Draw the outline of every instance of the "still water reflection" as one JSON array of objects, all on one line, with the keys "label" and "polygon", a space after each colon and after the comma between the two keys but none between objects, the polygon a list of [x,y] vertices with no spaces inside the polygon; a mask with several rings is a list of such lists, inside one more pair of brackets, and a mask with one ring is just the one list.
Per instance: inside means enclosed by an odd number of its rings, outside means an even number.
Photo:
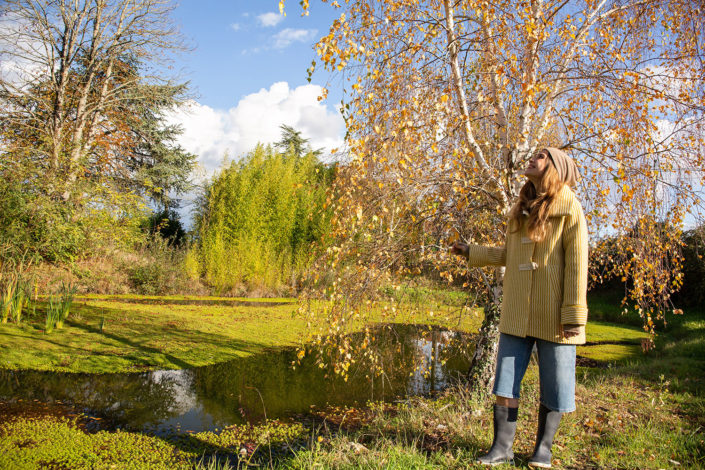
[{"label": "still water reflection", "polygon": [[349,380],[345,381],[326,368],[320,368],[312,357],[307,356],[295,369],[291,367],[297,353],[292,349],[276,350],[216,365],[184,370],[170,370],[125,374],[77,374],[28,371],[0,371],[0,399],[5,401],[22,400],[37,400],[44,403],[69,403],[95,415],[101,416],[124,428],[161,433],[177,430],[192,431],[212,430],[233,424],[285,417],[309,411],[314,406],[362,404],[369,400],[391,400],[440,390],[467,370],[469,336],[456,332],[405,325],[385,325],[375,333],[375,344],[384,365],[384,373],[378,377],[360,362],[351,368]]}]

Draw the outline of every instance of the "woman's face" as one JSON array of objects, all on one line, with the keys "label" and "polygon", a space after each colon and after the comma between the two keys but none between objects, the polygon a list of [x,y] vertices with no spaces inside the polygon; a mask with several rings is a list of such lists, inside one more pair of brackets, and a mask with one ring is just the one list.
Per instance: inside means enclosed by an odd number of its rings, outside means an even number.
[{"label": "woman's face", "polygon": [[527,165],[524,172],[525,176],[532,180],[537,180],[537,181],[541,179],[548,165],[549,159],[548,154],[546,150],[541,150],[543,151],[538,152],[532,156]]}]

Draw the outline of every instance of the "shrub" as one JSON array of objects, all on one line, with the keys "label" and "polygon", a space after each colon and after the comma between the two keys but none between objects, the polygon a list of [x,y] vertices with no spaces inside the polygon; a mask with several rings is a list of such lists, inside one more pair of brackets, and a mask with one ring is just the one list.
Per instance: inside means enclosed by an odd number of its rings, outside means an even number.
[{"label": "shrub", "polygon": [[46,261],[63,264],[72,262],[79,258],[117,248],[131,248],[142,239],[143,235],[139,228],[139,221],[145,216],[141,197],[133,193],[119,194],[99,185],[87,195],[81,205],[73,205],[51,199],[32,186],[19,181],[5,180],[0,176],[0,245],[4,248],[0,254],[4,260]]},{"label": "shrub", "polygon": [[164,295],[182,293],[200,293],[201,286],[197,278],[193,278],[186,269],[186,261],[188,252],[183,248],[178,248],[170,245],[169,241],[154,235],[150,240],[142,245],[137,251],[137,256],[125,265],[129,281],[134,292],[144,295]]}]

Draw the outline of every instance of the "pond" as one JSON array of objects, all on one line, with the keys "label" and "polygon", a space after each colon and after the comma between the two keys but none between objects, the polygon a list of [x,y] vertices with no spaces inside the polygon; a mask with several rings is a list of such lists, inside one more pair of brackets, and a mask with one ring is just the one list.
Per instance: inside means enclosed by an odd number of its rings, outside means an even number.
[{"label": "pond", "polygon": [[[376,330],[373,347],[377,348],[383,367],[382,375],[375,374],[373,368],[361,361],[351,366],[347,382],[326,367],[319,367],[313,355],[307,355],[295,368],[296,350],[292,348],[275,350],[211,366],[181,370],[162,370],[140,373],[116,374],[86,374],[0,370],[0,400],[18,404],[35,401],[40,403],[70,405],[90,415],[99,417],[116,427],[159,434],[220,429],[232,424],[253,423],[268,419],[283,419],[307,413],[314,407],[358,405],[371,401],[391,401],[414,395],[424,395],[440,390],[467,372],[469,364],[468,348],[472,344],[469,335],[442,329],[407,325],[382,325]],[[353,334],[352,341],[361,337]]]}]

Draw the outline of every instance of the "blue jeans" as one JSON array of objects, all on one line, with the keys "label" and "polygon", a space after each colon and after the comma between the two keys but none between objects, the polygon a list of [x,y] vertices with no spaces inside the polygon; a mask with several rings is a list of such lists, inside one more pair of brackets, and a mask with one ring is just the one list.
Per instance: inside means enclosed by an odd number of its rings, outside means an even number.
[{"label": "blue jeans", "polygon": [[520,395],[520,386],[531,356],[533,345],[537,345],[539,364],[540,392],[540,402],[549,409],[560,412],[571,412],[575,410],[575,379],[576,345],[561,344],[530,337],[524,338],[501,333],[499,343],[493,393],[501,397],[518,399]]}]

